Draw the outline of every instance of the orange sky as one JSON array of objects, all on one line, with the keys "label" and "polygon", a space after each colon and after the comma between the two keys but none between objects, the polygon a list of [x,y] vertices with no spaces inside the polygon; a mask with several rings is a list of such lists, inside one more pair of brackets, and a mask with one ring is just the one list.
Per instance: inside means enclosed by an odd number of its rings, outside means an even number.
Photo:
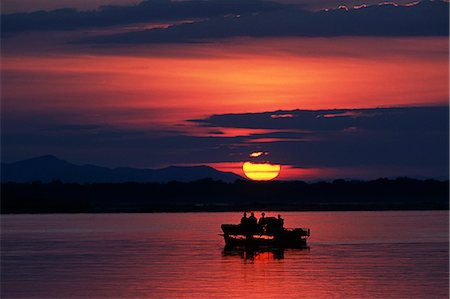
[{"label": "orange sky", "polygon": [[[222,47],[203,45],[178,46],[174,53],[170,45],[155,47],[154,54],[143,48],[140,55],[112,55],[88,54],[80,52],[26,56],[9,53],[3,54],[2,70],[5,74],[3,82],[3,95],[11,100],[5,103],[9,108],[39,110],[48,107],[55,110],[89,111],[101,116],[104,122],[134,125],[156,122],[172,122],[215,113],[266,111],[280,109],[314,109],[446,104],[448,97],[448,61],[447,52],[448,42],[446,38],[348,38],[319,39],[241,40],[225,43]],[[111,110],[158,109],[165,112],[149,119],[116,115]],[[160,54],[164,47],[168,48],[167,55]],[[85,121],[89,122],[89,115],[85,114]]]}]

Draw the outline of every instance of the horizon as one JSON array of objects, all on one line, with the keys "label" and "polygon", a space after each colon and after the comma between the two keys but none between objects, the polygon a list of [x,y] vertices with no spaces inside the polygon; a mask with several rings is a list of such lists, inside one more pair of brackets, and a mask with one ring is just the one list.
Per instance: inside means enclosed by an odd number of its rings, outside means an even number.
[{"label": "horizon", "polygon": [[[222,173],[229,174],[233,174],[238,176],[235,180],[254,181],[258,181],[248,177],[246,175],[243,170],[239,173],[222,171],[208,165],[201,164],[195,165],[170,165],[160,168],[138,168],[123,166],[113,167],[91,164],[76,164],[63,158],[50,154],[34,157],[26,159],[11,161],[2,161],[1,164],[11,164],[27,162],[31,160],[48,160],[48,159],[61,161],[78,167],[89,166],[94,166],[111,170],[130,169],[154,171],[165,170],[173,168],[199,168],[204,167],[215,170]],[[300,180],[298,179],[293,179],[281,180],[277,178],[259,181],[262,182],[266,181],[283,182],[298,182],[313,183],[341,181],[353,181],[364,182],[381,180],[386,179],[390,180],[407,179],[423,181],[430,180],[434,180],[444,182],[449,181],[449,177],[426,177],[410,175],[406,175],[404,176],[381,177],[363,178],[339,177],[330,177]],[[203,177],[201,178],[184,181],[178,181],[186,183],[210,179],[217,181],[223,181],[222,179],[213,177]],[[43,183],[49,183],[53,181],[60,181],[63,183],[86,183],[88,182],[74,181],[66,181],[60,178],[56,178],[52,180],[44,180]],[[147,180],[149,181],[138,181],[138,183],[152,183],[156,181]],[[41,179],[37,178],[29,181],[28,182],[36,181],[41,181]],[[7,183],[12,181],[2,179],[2,183]],[[127,183],[130,181],[116,182],[111,182],[108,183]],[[93,181],[88,183],[94,184],[99,182]],[[225,183],[233,183],[232,181]],[[25,181],[21,181],[20,182],[25,183]]]}]

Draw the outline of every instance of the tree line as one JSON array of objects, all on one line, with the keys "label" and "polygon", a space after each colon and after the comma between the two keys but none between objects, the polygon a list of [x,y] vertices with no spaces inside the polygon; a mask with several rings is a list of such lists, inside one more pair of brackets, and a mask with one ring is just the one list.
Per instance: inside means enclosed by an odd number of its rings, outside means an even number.
[{"label": "tree line", "polygon": [[6,182],[1,184],[1,213],[90,213],[125,212],[168,212],[213,211],[270,210],[314,211],[337,210],[412,210],[429,209],[445,210],[449,208],[449,181],[427,180],[419,180],[408,178],[387,179],[381,178],[376,180],[367,181],[337,180],[329,182],[277,181],[261,182],[238,180],[233,183],[228,183],[207,179],[186,183],[173,181],[166,183],[64,183],[60,181],[45,183],[38,181],[27,183]]}]

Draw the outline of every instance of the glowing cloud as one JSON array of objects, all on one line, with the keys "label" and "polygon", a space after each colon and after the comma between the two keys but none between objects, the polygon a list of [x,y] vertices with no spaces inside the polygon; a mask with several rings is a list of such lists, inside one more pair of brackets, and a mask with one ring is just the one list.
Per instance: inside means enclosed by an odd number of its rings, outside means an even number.
[{"label": "glowing cloud", "polygon": [[249,155],[251,157],[258,157],[262,155],[264,153],[262,152],[254,152]]},{"label": "glowing cloud", "polygon": [[398,4],[392,1],[384,1],[386,2],[382,2],[378,4],[379,6],[388,5],[397,6],[395,7],[399,6]]},{"label": "glowing cloud", "polygon": [[272,113],[271,118],[291,118],[295,116],[292,114],[273,114]]}]

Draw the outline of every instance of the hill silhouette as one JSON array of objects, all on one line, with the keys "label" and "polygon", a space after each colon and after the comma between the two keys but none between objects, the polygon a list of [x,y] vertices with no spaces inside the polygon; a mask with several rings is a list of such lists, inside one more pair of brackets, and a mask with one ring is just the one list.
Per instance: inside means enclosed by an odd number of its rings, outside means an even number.
[{"label": "hill silhouette", "polygon": [[55,180],[59,180],[63,182],[92,183],[112,183],[135,182],[164,182],[173,181],[188,182],[206,178],[210,178],[227,182],[233,182],[238,179],[243,179],[242,177],[230,172],[222,172],[208,166],[172,166],[160,169],[141,169],[126,167],[114,168],[114,169],[92,165],[76,165],[51,155],[46,155],[16,162],[1,164],[1,181],[6,182],[10,181],[15,182],[30,182],[35,181],[50,182]]}]

